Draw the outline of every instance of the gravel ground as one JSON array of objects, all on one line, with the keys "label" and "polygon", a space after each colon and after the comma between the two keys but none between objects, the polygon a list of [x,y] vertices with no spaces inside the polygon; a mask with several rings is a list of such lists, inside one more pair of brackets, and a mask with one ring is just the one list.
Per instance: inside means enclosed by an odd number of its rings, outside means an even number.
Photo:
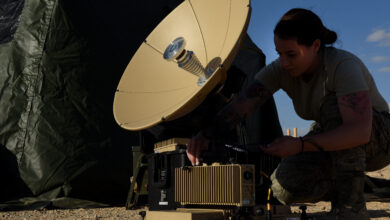
[{"label": "gravel ground", "polygon": [[[145,209],[131,210],[127,210],[123,207],[112,207],[110,208],[103,208],[81,209],[68,209],[64,210],[58,209],[54,210],[30,211],[20,211],[0,212],[0,219],[27,220],[59,219],[64,220],[82,219],[87,220],[99,220],[122,219],[130,219],[139,220],[143,219],[137,214]],[[384,219],[390,219],[390,203],[372,202],[368,202],[367,205],[371,219],[381,220]],[[320,202],[313,204],[307,204],[307,213],[315,213],[317,214],[324,213],[330,210],[330,202]],[[292,205],[291,209],[293,213],[300,213],[299,205]]]},{"label": "gravel ground", "polygon": [[[74,209],[60,209],[52,210],[16,211],[0,212],[0,219],[31,220],[56,219],[67,220],[76,219],[95,220],[124,219],[130,219],[139,220],[143,219],[137,213],[146,209],[131,210],[127,210],[123,207],[111,207],[109,208]],[[367,202],[367,207],[371,219],[379,220],[386,219],[390,219],[390,202]],[[307,213],[324,213],[330,210],[330,202],[318,202],[320,203],[307,204]],[[385,168],[375,172],[368,173],[368,176],[390,180],[390,165]],[[291,206],[292,213],[300,213],[299,204]]]},{"label": "gravel ground", "polygon": [[74,219],[97,220],[122,219],[129,219],[140,220],[142,219],[138,214],[141,210],[127,210],[123,207],[113,207],[109,208],[102,208],[80,209],[64,209],[48,210],[36,211],[38,210],[30,211],[22,211],[0,212],[0,219],[30,220],[53,219],[69,220]]},{"label": "gravel ground", "polygon": [[[69,209],[63,210],[59,209],[55,210],[30,211],[4,212],[0,212],[0,219],[25,220],[35,220],[52,219],[71,220],[75,219],[94,220],[126,219],[137,220],[142,220],[142,218],[137,214],[145,209],[131,210],[127,210],[123,207],[110,207],[112,208],[80,209]],[[390,219],[390,203],[372,202],[368,202],[367,205],[371,219],[379,220],[386,219]],[[307,213],[324,213],[330,210],[330,202],[320,202],[313,204],[307,204]],[[300,213],[299,205],[293,205],[291,209],[293,213]]]}]

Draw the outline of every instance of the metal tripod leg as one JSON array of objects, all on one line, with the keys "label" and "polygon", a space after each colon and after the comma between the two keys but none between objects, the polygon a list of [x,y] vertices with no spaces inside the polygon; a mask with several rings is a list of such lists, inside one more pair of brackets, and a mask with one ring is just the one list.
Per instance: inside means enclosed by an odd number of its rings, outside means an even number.
[{"label": "metal tripod leg", "polygon": [[138,204],[140,195],[147,195],[147,191],[146,187],[147,183],[147,163],[143,163],[143,162],[145,158],[145,154],[140,151],[140,147],[133,147],[133,155],[134,160],[133,165],[133,180],[132,180],[128,194],[126,205],[126,209],[132,209]]}]

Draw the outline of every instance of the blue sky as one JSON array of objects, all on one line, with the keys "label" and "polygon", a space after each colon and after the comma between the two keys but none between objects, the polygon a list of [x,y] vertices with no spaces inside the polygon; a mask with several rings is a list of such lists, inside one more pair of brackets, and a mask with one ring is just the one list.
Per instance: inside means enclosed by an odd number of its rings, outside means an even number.
[{"label": "blue sky", "polygon": [[[267,64],[278,58],[273,41],[273,30],[276,23],[285,12],[292,8],[298,7],[312,10],[321,18],[325,26],[334,31],[338,34],[338,40],[334,45],[335,47],[349,51],[358,56],[366,65],[372,74],[380,92],[387,102],[390,103],[390,0],[337,0],[251,0],[252,12],[250,23],[248,28],[248,32],[252,39],[265,54]],[[280,122],[284,131],[288,128],[298,127],[298,135],[304,135],[308,130],[312,121],[306,121],[298,117],[295,112],[291,101],[283,91],[278,91],[274,96],[277,106]]]}]

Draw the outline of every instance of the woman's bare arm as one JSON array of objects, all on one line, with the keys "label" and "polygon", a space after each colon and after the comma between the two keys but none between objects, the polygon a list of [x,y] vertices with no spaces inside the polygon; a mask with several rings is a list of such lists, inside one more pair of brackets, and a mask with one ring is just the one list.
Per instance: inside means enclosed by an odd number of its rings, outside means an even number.
[{"label": "woman's bare arm", "polygon": [[302,151],[317,151],[321,150],[328,151],[334,151],[347,149],[355,147],[369,142],[371,132],[372,120],[372,110],[371,103],[368,91],[362,91],[338,97],[338,103],[339,109],[342,119],[342,124],[334,129],[312,136],[306,136],[303,138],[304,142],[304,146],[302,150],[302,143],[300,139],[287,136],[282,137],[277,139],[267,147],[260,147],[263,151],[269,154],[280,157],[288,157],[299,153]]},{"label": "woman's bare arm", "polygon": [[[338,103],[339,109],[342,119],[342,125],[332,130],[310,137],[306,137],[308,143],[312,141],[323,147],[325,151],[333,151],[347,149],[368,143],[370,139],[372,122],[372,107],[368,91],[361,91],[338,97]],[[305,147],[307,147],[307,151],[312,150],[319,150],[309,143]]]},{"label": "woman's bare arm", "polygon": [[216,119],[211,123],[213,124],[202,132],[207,137],[211,138],[217,136],[217,137],[225,134],[232,130],[240,121],[244,120],[247,116],[251,114],[272,96],[272,93],[267,89],[259,82],[254,82],[245,91],[226,106],[218,113]]}]

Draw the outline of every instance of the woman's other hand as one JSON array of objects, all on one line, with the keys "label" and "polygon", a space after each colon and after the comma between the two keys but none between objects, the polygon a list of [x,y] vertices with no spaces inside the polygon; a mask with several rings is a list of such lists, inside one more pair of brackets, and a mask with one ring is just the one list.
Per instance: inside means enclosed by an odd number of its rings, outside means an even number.
[{"label": "woman's other hand", "polygon": [[199,163],[199,156],[201,151],[204,151],[208,149],[208,147],[210,140],[203,136],[201,132],[199,132],[196,136],[192,137],[187,147],[187,156],[189,159],[192,165],[198,165]]}]

